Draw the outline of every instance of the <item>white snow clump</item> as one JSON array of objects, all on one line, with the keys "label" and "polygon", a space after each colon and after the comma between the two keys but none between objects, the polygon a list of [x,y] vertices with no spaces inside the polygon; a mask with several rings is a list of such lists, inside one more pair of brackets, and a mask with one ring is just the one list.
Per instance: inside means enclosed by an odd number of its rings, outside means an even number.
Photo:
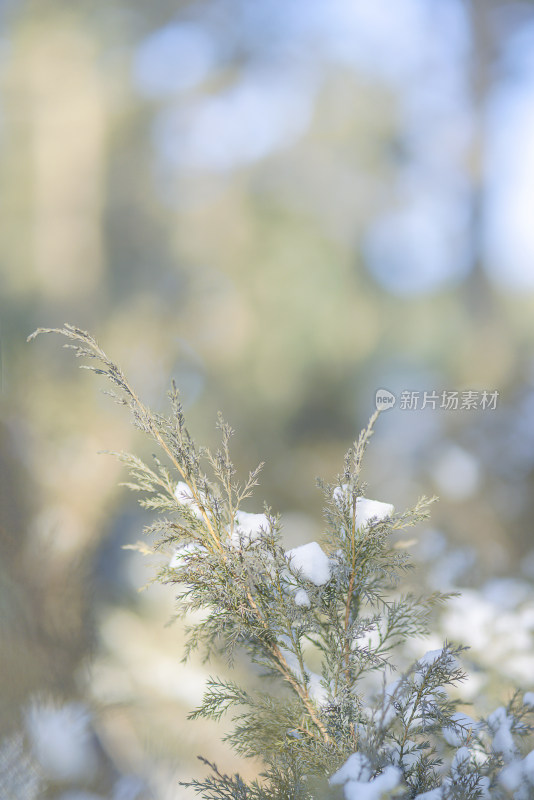
[{"label": "white snow clump", "polygon": [[[499,781],[508,792],[515,792],[520,786],[526,782],[530,787],[534,787],[534,751],[531,752],[521,760],[516,760],[507,765],[502,771],[499,777]],[[522,795],[517,794],[515,797],[520,798]]]},{"label": "white snow clump", "polygon": [[451,715],[451,725],[442,728],[443,737],[448,744],[454,747],[461,747],[469,736],[471,732],[477,730],[480,724],[467,715],[460,712],[457,712]]},{"label": "white snow clump", "polygon": [[462,772],[462,768],[469,764],[471,756],[470,750],[464,746],[457,750],[454,756],[451,767],[451,771],[453,778],[459,780]]},{"label": "white snow clump", "polygon": [[[191,488],[184,482],[180,481],[177,485],[174,494],[177,501],[182,505],[187,507],[191,514],[199,519],[203,519],[203,514],[198,504],[194,498]],[[202,503],[204,499],[200,493],[199,496]]]},{"label": "white snow clump", "polygon": [[90,777],[97,770],[97,754],[91,730],[89,713],[85,707],[77,703],[70,703],[58,708],[50,704],[34,704],[27,711],[25,717],[26,727],[35,757],[48,777],[54,781],[65,782],[83,781]]},{"label": "white snow clump", "polygon": [[285,554],[293,569],[299,571],[303,577],[318,586],[325,584],[330,579],[331,575],[330,561],[318,543],[314,541],[307,544],[289,550]]},{"label": "white snow clump", "polygon": [[349,780],[359,780],[368,781],[370,777],[371,773],[368,759],[365,755],[359,752],[354,752],[347,760],[331,777],[329,780],[330,785],[340,785]]},{"label": "white snow clump", "polygon": [[370,773],[369,765],[365,756],[359,753],[353,753],[345,763],[329,780],[330,785],[344,785],[345,800],[380,800],[383,794],[391,791],[399,785],[402,775],[401,771],[393,766],[386,767],[382,773],[369,781]]},{"label": "white snow clump", "polygon": [[235,526],[231,538],[232,544],[237,547],[251,542],[260,537],[262,532],[268,532],[270,527],[269,521],[266,515],[262,513],[259,514],[242,511],[237,511],[235,518]]},{"label": "white snow clump", "polygon": [[294,601],[297,606],[306,607],[311,607],[311,602],[308,593],[302,588],[297,590],[295,594]]},{"label": "white snow clump", "polygon": [[[355,520],[357,529],[368,525],[371,521],[378,522],[392,516],[395,510],[393,505],[379,501],[358,497],[356,500],[356,515]],[[333,497],[336,503],[341,507],[348,498],[349,484],[343,484],[343,486],[334,488]]]},{"label": "white snow clump", "polygon": [[488,723],[493,735],[493,749],[497,752],[501,753],[505,761],[512,761],[516,755],[517,751],[511,730],[514,718],[508,715],[505,708],[501,706],[494,711],[488,718]]}]

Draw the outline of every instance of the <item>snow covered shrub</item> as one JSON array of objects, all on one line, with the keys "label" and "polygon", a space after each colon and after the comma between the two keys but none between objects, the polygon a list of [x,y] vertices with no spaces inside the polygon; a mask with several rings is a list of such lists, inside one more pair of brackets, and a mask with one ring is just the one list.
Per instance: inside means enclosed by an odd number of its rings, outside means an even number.
[{"label": "snow covered shrub", "polygon": [[205,760],[211,771],[205,779],[188,783],[205,799],[279,800],[416,798],[422,800],[527,799],[534,796],[534,751],[528,752],[534,694],[518,695],[483,720],[465,715],[455,689],[464,677],[460,661],[463,647],[446,642],[410,665],[403,664],[403,644],[428,632],[433,607],[447,599],[441,592],[421,597],[402,592],[401,577],[410,564],[410,555],[395,543],[393,534],[426,518],[430,501],[423,497],[411,511],[396,513],[391,505],[365,498],[361,475],[362,459],[376,420],[376,413],[346,456],[341,474],[333,484],[321,483],[328,529],[322,543],[313,542],[285,551],[281,541],[280,519],[267,508],[255,515],[240,508],[257,483],[259,468],[250,473],[244,485],[239,484],[228,452],[232,429],[219,419],[222,444],[215,453],[197,446],[188,433],[176,386],[170,390],[170,415],[153,414],[139,399],[120,370],[88,334],[70,325],[55,331],[69,338],[76,355],[93,361],[87,367],[111,380],[115,399],[130,409],[135,424],[153,439],[169,462],[149,466],[133,455],[118,454],[131,471],[130,489],[144,493],[140,504],[158,514],[146,532],[155,537],[154,548],[171,548],[174,554],[158,578],[174,586],[183,613],[203,611],[190,619],[188,652],[201,648],[207,656],[222,652],[230,663],[237,648],[260,668],[265,690],[254,691],[225,679],[210,678],[201,705],[189,716],[219,719],[226,713],[233,714],[233,729],[228,738],[239,755],[259,759],[264,767],[259,779],[248,784]]}]

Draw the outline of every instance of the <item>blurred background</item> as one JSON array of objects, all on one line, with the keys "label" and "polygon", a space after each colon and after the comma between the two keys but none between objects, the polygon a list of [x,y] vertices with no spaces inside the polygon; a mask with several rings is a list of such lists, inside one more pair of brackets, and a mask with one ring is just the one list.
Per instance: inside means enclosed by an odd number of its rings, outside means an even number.
[{"label": "blurred background", "polygon": [[[184,638],[180,624],[165,627],[174,610],[172,587],[151,586],[139,593],[161,563],[121,548],[140,539],[147,518],[119,483],[125,476],[103,448],[151,454],[124,414],[102,394],[99,379],[80,372],[57,336],[25,343],[33,328],[71,322],[91,331],[152,408],[164,410],[166,388],[173,377],[181,388],[192,434],[203,444],[215,444],[217,410],[237,429],[233,454],[242,475],[265,459],[262,485],[246,510],[261,511],[264,501],[282,514],[288,546],[322,536],[321,499],[314,478],[335,479],[348,446],[372,413],[378,388],[395,393],[398,403],[381,416],[367,459],[368,496],[405,508],[423,493],[440,495],[429,529],[416,532],[417,580],[435,588],[464,590],[445,612],[436,633],[470,644],[468,694],[483,705],[503,695],[512,682],[531,689],[534,673],[534,491],[534,3],[483,0],[79,0],[1,0],[0,5],[0,404],[0,780],[6,797],[135,800],[191,797],[177,782],[206,772],[194,756],[204,754],[225,769],[255,776],[259,765],[240,763],[220,742],[221,727],[185,719],[201,698],[205,677],[223,671],[223,665],[180,664]],[[442,393],[459,392],[458,409],[443,407]],[[498,393],[496,407],[482,405],[483,392]],[[405,408],[404,392],[415,393],[417,408]],[[438,400],[423,407],[424,391]]]}]

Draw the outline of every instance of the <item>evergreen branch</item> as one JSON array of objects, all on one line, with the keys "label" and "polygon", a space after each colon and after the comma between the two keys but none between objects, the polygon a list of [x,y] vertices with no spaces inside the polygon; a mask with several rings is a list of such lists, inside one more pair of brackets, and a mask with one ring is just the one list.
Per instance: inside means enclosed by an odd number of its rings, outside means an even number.
[{"label": "evergreen branch", "polygon": [[208,718],[219,721],[224,714],[228,711],[231,706],[238,704],[251,704],[250,696],[242,689],[233,682],[210,678],[207,680],[207,687],[200,707],[188,715],[188,719],[193,720],[200,718]]},{"label": "evergreen branch", "polygon": [[[290,668],[279,646],[271,641],[268,646],[273,657],[276,668],[297,694],[303,703],[312,720],[323,736],[325,743],[330,744],[330,738],[324,724],[317,713],[312,700],[306,687],[299,682]],[[257,617],[265,631],[269,633],[269,627],[263,618],[250,592],[247,592],[247,598],[251,607],[255,612]]]},{"label": "evergreen branch", "polygon": [[360,434],[359,439],[353,444],[352,460],[353,467],[351,473],[351,477],[358,479],[360,474],[364,455],[370,440],[374,432],[374,426],[381,412],[377,409],[371,416],[365,429]]},{"label": "evergreen branch", "polygon": [[208,777],[203,781],[180,782],[181,786],[191,787],[206,800],[266,800],[270,796],[263,792],[257,781],[250,785],[246,784],[239,775],[230,776],[219,771],[216,765],[199,755],[199,760],[208,766],[212,771],[213,775]]},{"label": "evergreen branch", "polygon": [[[533,731],[529,718],[534,710],[534,695],[515,696],[485,720],[475,722],[456,712],[458,703],[449,692],[465,677],[457,658],[464,648],[448,645],[419,659],[395,683],[386,685],[386,671],[396,668],[392,650],[427,632],[432,610],[450,596],[436,592],[423,596],[401,593],[400,578],[411,566],[409,553],[395,550],[390,534],[425,520],[434,498],[421,498],[413,509],[393,516],[388,505],[366,499],[360,477],[363,459],[378,412],[346,454],[337,486],[320,483],[326,495],[329,549],[325,552],[316,542],[284,552],[279,521],[266,506],[264,515],[244,512],[239,507],[257,485],[261,464],[239,483],[230,455],[231,427],[219,416],[221,445],[214,453],[196,446],[188,431],[175,382],[169,393],[171,416],[156,414],[143,404],[122,373],[89,334],[68,324],[61,329],[39,329],[29,339],[43,332],[63,334],[76,356],[91,360],[82,366],[110,380],[112,400],[130,408],[135,425],[151,437],[168,458],[149,466],[133,454],[113,453],[129,470],[128,488],[142,493],[141,505],[159,514],[143,531],[156,537],[151,551],[143,545],[129,545],[145,553],[175,545],[173,559],[161,568],[156,580],[176,586],[179,614],[202,612],[186,630],[185,657],[200,648],[207,660],[212,653],[225,653],[229,664],[238,645],[262,671],[261,678],[276,678],[279,693],[250,692],[233,681],[209,678],[201,704],[188,717],[218,720],[230,711],[234,727],[226,737],[238,754],[264,760],[263,782],[246,783],[239,775],[229,776],[201,757],[212,773],[204,780],[185,783],[206,800],[332,800],[340,796],[337,786],[345,782],[345,797],[391,795],[415,798],[436,790],[443,799],[472,800],[481,796],[501,800],[508,785],[518,798],[531,796],[533,752],[520,761],[520,745]],[[373,695],[372,677],[380,669],[384,682],[382,694]],[[321,658],[320,675],[307,668],[313,657]],[[207,463],[212,483],[201,469]]]},{"label": "evergreen branch", "polygon": [[63,328],[39,328],[28,337],[28,342],[45,333],[57,333],[81,344],[65,346],[69,349],[74,349],[76,357],[95,358],[104,368],[98,368],[87,364],[82,367],[106,376],[123,394],[123,398],[132,412],[135,421],[142,430],[151,435],[154,440],[158,443],[191,491],[194,500],[198,505],[211,540],[216,549],[222,552],[221,544],[202,502],[196,482],[192,476],[188,475],[183,465],[178,460],[162,434],[151,411],[145,406],[131,387],[121,370],[106,354],[90,334],[66,322]]}]

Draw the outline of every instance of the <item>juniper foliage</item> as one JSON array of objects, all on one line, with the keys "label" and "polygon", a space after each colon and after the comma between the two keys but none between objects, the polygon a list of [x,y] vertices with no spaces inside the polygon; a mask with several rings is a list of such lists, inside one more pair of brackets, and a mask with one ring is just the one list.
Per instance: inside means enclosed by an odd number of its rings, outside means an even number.
[{"label": "juniper foliage", "polygon": [[[411,564],[409,553],[393,545],[392,534],[426,519],[432,499],[423,498],[411,509],[398,515],[386,504],[366,500],[361,476],[362,462],[378,413],[347,453],[336,483],[321,482],[328,528],[322,547],[314,542],[286,552],[282,544],[280,519],[266,507],[263,514],[249,514],[240,508],[257,484],[261,464],[240,484],[230,457],[231,427],[219,417],[221,444],[216,453],[196,445],[187,429],[177,387],[171,385],[169,415],[156,414],[143,404],[120,369],[89,334],[69,324],[62,329],[38,329],[31,338],[42,332],[63,334],[77,357],[90,360],[83,366],[110,380],[113,400],[129,408],[135,425],[152,439],[165,457],[149,466],[132,454],[117,453],[130,472],[129,488],[142,494],[141,505],[158,515],[145,531],[153,537],[153,549],[174,548],[174,556],[157,577],[176,591],[181,615],[190,619],[186,657],[193,651],[223,654],[231,664],[238,647],[260,668],[266,691],[251,690],[223,678],[209,679],[202,703],[189,717],[219,720],[230,712],[234,725],[227,738],[239,755],[260,760],[264,767],[258,780],[248,783],[237,775],[230,777],[202,757],[211,772],[206,778],[188,783],[206,800],[277,800],[415,798],[423,800],[527,799],[534,796],[534,752],[522,757],[532,729],[528,719],[534,705],[534,696],[516,694],[509,703],[478,722],[460,712],[451,692],[465,677],[459,660],[463,647],[446,642],[441,650],[430,652],[390,680],[405,641],[428,633],[432,610],[447,598],[438,592],[420,597],[402,591],[401,578]],[[309,667],[310,662],[321,664],[317,674]]]}]

